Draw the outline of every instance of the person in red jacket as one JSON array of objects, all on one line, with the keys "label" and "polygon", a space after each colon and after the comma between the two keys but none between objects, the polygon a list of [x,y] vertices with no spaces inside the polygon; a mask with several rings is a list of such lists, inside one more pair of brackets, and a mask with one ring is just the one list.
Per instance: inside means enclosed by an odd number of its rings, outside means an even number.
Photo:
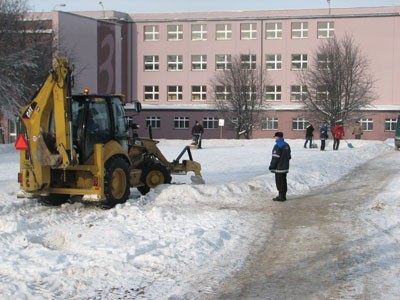
[{"label": "person in red jacket", "polygon": [[343,124],[340,122],[339,121],[333,129],[334,142],[333,145],[333,150],[338,150],[340,142],[340,141],[343,137],[345,134],[344,127],[343,129]]}]

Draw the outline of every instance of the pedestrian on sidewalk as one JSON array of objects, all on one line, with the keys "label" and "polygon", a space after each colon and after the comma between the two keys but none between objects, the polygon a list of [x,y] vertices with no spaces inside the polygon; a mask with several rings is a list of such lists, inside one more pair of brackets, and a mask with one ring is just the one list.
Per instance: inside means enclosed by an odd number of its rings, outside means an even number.
[{"label": "pedestrian on sidewalk", "polygon": [[328,128],[326,124],[322,124],[320,127],[320,137],[321,143],[320,150],[322,151],[326,150],[325,149],[326,140],[328,139]]},{"label": "pedestrian on sidewalk", "polygon": [[272,158],[270,163],[269,170],[273,173],[275,173],[275,181],[277,189],[280,194],[276,197],[271,200],[278,201],[286,201],[287,187],[287,174],[289,171],[289,162],[291,158],[291,150],[289,144],[285,142],[282,132],[276,132],[274,136],[275,140],[275,144],[272,151]]},{"label": "pedestrian on sidewalk", "polygon": [[306,134],[305,139],[304,148],[307,148],[307,144],[309,141],[309,146],[310,150],[312,148],[312,144],[314,128],[311,123],[308,123],[307,127],[306,128]]}]

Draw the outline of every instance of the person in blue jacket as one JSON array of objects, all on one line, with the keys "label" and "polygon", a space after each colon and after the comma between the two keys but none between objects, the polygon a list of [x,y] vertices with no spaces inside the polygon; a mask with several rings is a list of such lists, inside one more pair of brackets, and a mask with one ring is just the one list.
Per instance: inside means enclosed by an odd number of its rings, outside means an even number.
[{"label": "person in blue jacket", "polygon": [[275,140],[275,144],[272,151],[272,158],[270,163],[269,170],[273,173],[275,173],[275,180],[277,189],[280,194],[276,197],[271,200],[278,201],[286,201],[287,187],[287,174],[289,171],[289,162],[291,158],[291,150],[289,144],[285,142],[282,132],[276,132],[274,136]]}]

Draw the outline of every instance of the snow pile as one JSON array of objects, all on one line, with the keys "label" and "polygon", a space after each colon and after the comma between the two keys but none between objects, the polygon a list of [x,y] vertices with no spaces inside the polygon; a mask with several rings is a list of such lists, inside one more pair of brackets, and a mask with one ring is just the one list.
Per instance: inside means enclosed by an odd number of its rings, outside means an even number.
[{"label": "snow pile", "polygon": [[[15,198],[19,188],[15,178],[19,168],[19,156],[10,145],[0,145],[0,165],[3,171],[0,175],[0,266],[0,295],[2,299],[128,299],[201,299],[229,275],[240,268],[256,246],[266,240],[272,227],[273,216],[269,213],[273,205],[284,205],[270,200],[276,193],[273,174],[269,173],[268,166],[274,141],[270,139],[255,140],[204,140],[204,150],[193,150],[193,158],[201,164],[206,185],[190,185],[190,176],[172,176],[175,184],[162,186],[143,196],[133,188],[128,202],[108,211],[78,203],[68,204],[55,208],[41,206],[34,200]],[[376,141],[352,141],[355,149],[351,149],[343,142],[339,151],[323,151],[303,148],[304,140],[289,140],[292,150],[291,168],[288,177],[289,186],[288,199],[332,183],[348,173],[358,165],[377,156],[393,151],[393,145]],[[160,140],[159,147],[169,160],[173,160],[188,142],[179,140]],[[388,193],[393,193],[394,185],[388,187]]]}]

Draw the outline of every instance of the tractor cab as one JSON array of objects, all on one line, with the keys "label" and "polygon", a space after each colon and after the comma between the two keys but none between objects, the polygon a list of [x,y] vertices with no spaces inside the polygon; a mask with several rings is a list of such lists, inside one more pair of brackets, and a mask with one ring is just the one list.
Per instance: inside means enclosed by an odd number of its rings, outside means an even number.
[{"label": "tractor cab", "polygon": [[72,95],[72,127],[73,145],[79,156],[81,161],[84,162],[94,153],[94,144],[105,144],[112,140],[117,141],[127,152],[128,148],[128,127],[123,104],[123,97],[116,95],[95,95],[86,94],[82,95]]}]

